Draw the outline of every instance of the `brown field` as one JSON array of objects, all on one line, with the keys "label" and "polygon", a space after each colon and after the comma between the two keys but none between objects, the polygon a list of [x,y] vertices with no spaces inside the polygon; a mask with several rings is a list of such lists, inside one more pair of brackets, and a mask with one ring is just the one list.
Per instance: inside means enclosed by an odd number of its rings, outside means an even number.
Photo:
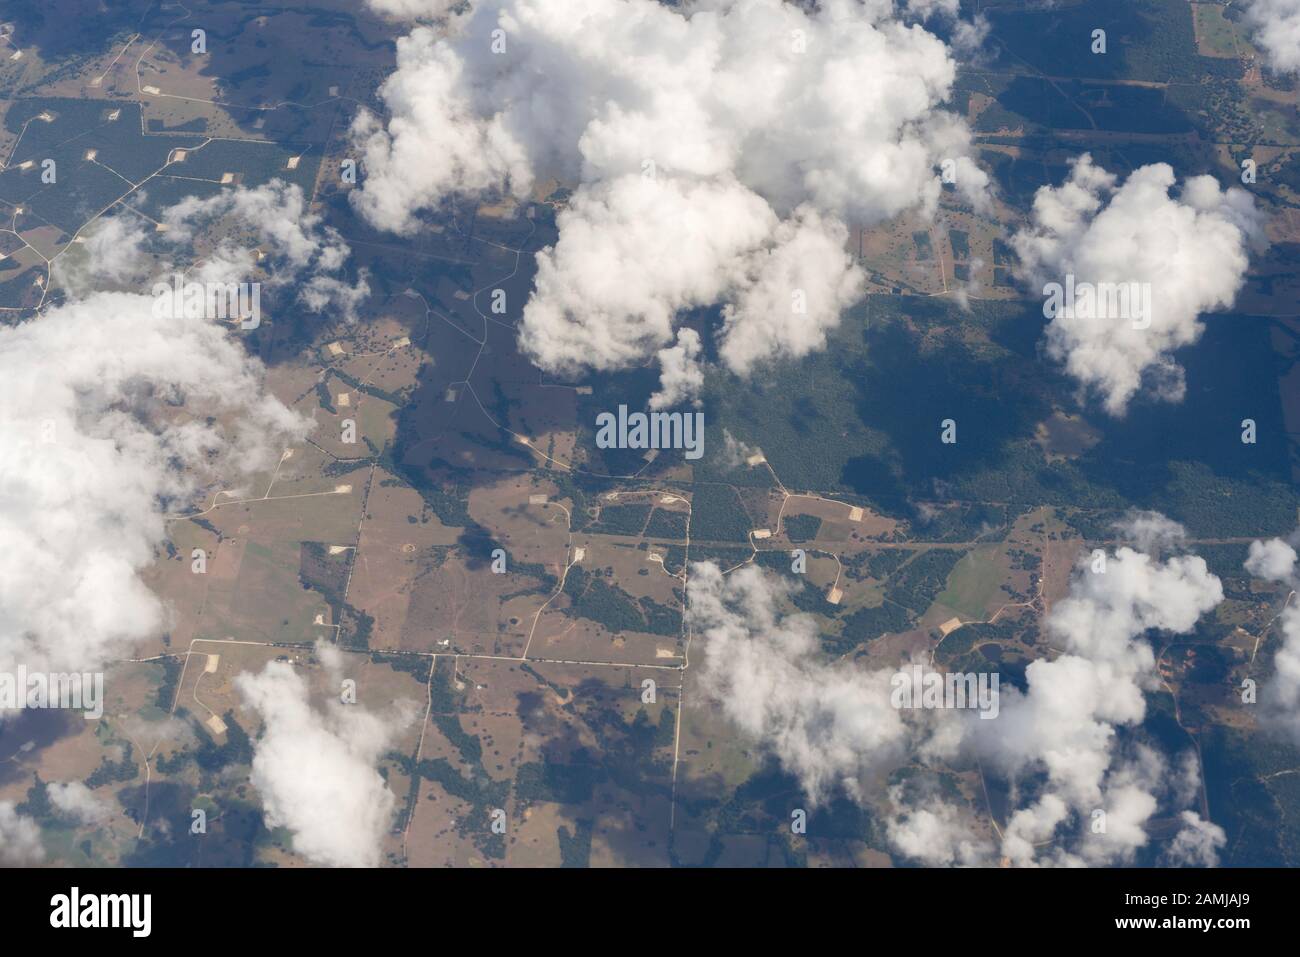
[{"label": "brown field", "polygon": [[[619,733],[610,738],[610,719],[626,723],[640,710],[655,724],[666,707],[676,710],[675,674],[663,671],[655,705],[641,705],[639,673],[631,669],[532,664],[529,672],[514,662],[456,659],[455,680],[463,702],[454,717],[461,731],[476,736],[482,745],[482,772],[504,788],[507,827],[502,858],[488,858],[479,844],[490,827],[490,810],[450,796],[441,784],[423,780],[405,845],[411,866],[552,866],[561,862],[556,830],[565,826],[572,832],[580,820],[591,827],[590,863],[594,866],[622,864],[667,864],[671,746],[658,746],[651,753],[654,764],[630,764],[615,777],[596,771],[588,794],[564,792],[560,801],[521,795],[517,777],[521,766],[542,763],[574,768],[601,759],[601,747],[618,749]],[[430,721],[420,757],[445,760],[462,773],[469,771],[458,750]],[[639,780],[633,791],[624,786],[623,776]]]}]

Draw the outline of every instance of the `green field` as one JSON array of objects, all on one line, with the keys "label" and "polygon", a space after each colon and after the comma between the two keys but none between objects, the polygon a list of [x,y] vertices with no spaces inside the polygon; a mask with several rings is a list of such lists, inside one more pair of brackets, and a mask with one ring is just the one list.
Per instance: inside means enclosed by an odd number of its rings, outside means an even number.
[{"label": "green field", "polygon": [[987,617],[987,609],[1006,573],[1004,555],[999,547],[990,546],[974,549],[962,558],[948,578],[947,587],[937,598],[938,602],[959,613],[963,619],[982,619]]}]

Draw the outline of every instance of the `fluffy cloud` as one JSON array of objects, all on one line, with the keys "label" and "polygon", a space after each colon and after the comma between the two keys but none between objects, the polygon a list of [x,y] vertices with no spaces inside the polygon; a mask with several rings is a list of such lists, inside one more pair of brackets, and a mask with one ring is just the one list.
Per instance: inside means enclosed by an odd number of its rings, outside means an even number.
[{"label": "fluffy cloud", "polygon": [[692,329],[683,328],[678,330],[675,345],[659,350],[658,357],[661,374],[660,390],[650,399],[650,406],[656,409],[670,407],[697,396],[703,388],[704,371],[699,361],[702,346],[699,334]]},{"label": "fluffy cloud", "polygon": [[987,865],[991,861],[992,845],[974,832],[971,820],[952,805],[935,798],[909,804],[904,797],[904,790],[900,785],[889,789],[893,813],[886,820],[886,834],[890,843],[899,854],[927,866],[938,867]]},{"label": "fluffy cloud", "polygon": [[692,181],[629,175],[579,191],[558,218],[560,241],[538,253],[534,295],[527,304],[520,339],[522,347],[548,367],[569,375],[583,368],[612,369],[627,366],[672,341],[677,312],[708,305],[720,298],[730,282],[729,271],[749,252],[760,247],[778,221],[763,199],[734,182]]},{"label": "fluffy cloud", "polygon": [[234,223],[242,226],[251,242],[241,245],[224,239],[214,248],[207,250],[195,278],[220,280],[227,275],[250,276],[256,269],[268,290],[292,289],[307,311],[319,313],[329,309],[336,317],[353,320],[358,306],[369,295],[368,276],[363,269],[353,285],[341,275],[351,250],[335,228],[324,225],[321,217],[308,211],[306,198],[298,186],[275,180],[253,189],[227,190],[206,198],[191,196],[164,211],[162,221],[169,229],[163,235],[170,244],[202,242],[206,231],[218,223]]},{"label": "fluffy cloud", "polygon": [[889,703],[889,680],[894,670],[865,671],[818,661],[818,633],[813,615],[780,615],[780,602],[789,589],[777,576],[765,574],[758,566],[746,566],[726,577],[713,562],[692,565],[688,590],[690,622],[705,646],[702,679],[707,691],[742,732],[771,749],[786,770],[799,778],[811,802],[823,801],[837,788],[861,798],[863,780],[888,762],[905,754],[913,734],[905,723],[904,713]]},{"label": "fluffy cloud", "polygon": [[1071,175],[1061,187],[1043,186],[1034,197],[1032,224],[1012,237],[1025,276],[1033,282],[1066,285],[1069,275],[1076,284],[1150,284],[1150,316],[1141,315],[1136,308],[1125,317],[1093,318],[1081,301],[1077,310],[1057,309],[1047,329],[1046,348],[1085,389],[1096,391],[1108,413],[1120,417],[1144,384],[1156,398],[1178,402],[1184,393],[1183,371],[1173,359],[1172,351],[1195,342],[1204,328],[1198,317],[1204,312],[1230,307],[1244,280],[1251,246],[1262,242],[1262,218],[1249,194],[1237,187],[1222,191],[1211,176],[1188,177],[1176,196],[1170,194],[1176,179],[1168,164],[1151,164],[1133,171],[1122,184],[1084,154],[1073,163]]},{"label": "fluffy cloud", "polygon": [[1122,520],[1114,524],[1113,528],[1139,551],[1151,554],[1156,554],[1164,550],[1181,548],[1186,538],[1186,530],[1178,523],[1157,512],[1138,510],[1131,510]]},{"label": "fluffy cloud", "polygon": [[[862,801],[868,784],[904,760],[931,761],[965,754],[1016,783],[1022,802],[1011,814],[998,849],[970,814],[932,794],[907,794],[902,786],[890,788],[886,832],[897,853],[930,865],[972,865],[991,862],[999,854],[1017,865],[1097,865],[1129,862],[1148,842],[1148,823],[1162,807],[1183,808],[1197,796],[1188,774],[1200,774],[1193,757],[1183,756],[1176,771],[1156,750],[1119,730],[1139,726],[1145,715],[1144,692],[1155,684],[1155,656],[1144,636],[1151,630],[1184,634],[1223,599],[1221,584],[1200,558],[1180,552],[1183,529],[1162,516],[1139,512],[1120,528],[1127,541],[1106,558],[1105,571],[1095,571],[1091,555],[1079,563],[1067,598],[1055,605],[1046,625],[1061,654],[1028,665],[1025,691],[1002,687],[997,718],[981,721],[972,710],[899,711],[890,700],[892,668],[875,670],[820,659],[817,626],[812,616],[780,612],[789,586],[751,565],[725,576],[713,563],[693,564],[688,585],[689,617],[704,649],[703,686],[722,711],[746,736],[761,743],[817,802],[838,789]],[[1093,832],[1096,811],[1105,812],[1105,831]],[[1188,834],[1184,843],[1206,846],[1204,835]]]},{"label": "fluffy cloud", "polygon": [[44,860],[45,854],[41,840],[40,829],[32,819],[17,813],[13,802],[0,800],[0,866],[24,866],[38,863]]},{"label": "fluffy cloud", "polygon": [[441,19],[461,8],[469,6],[469,0],[367,0],[367,5],[372,11],[391,19],[405,21],[429,21]]},{"label": "fluffy cloud", "polygon": [[[456,194],[504,192],[526,198],[537,180],[553,175],[580,184],[557,218],[559,240],[539,254],[536,286],[521,319],[521,346],[542,368],[567,374],[635,365],[670,347],[681,311],[725,304],[720,358],[739,375],[779,357],[798,357],[823,346],[826,332],[861,292],[863,275],[845,251],[848,221],[871,224],[911,208],[933,211],[941,192],[936,166],[951,158],[960,190],[982,204],[989,180],[968,157],[971,135],[961,119],[940,109],[954,82],[955,64],[944,43],[883,0],[830,0],[815,8],[773,0],[704,0],[681,10],[649,0],[482,0],[446,39],[422,26],[398,41],[397,69],[380,90],[390,115],[386,126],[368,112],[358,116],[352,132],[364,155],[365,183],[351,197],[359,210],[378,227],[410,233],[421,214]],[[955,17],[955,3],[912,2],[905,15]]]},{"label": "fluffy cloud", "polygon": [[[271,662],[258,674],[242,673],[234,682],[245,702],[261,716],[265,730],[254,746],[251,781],[260,794],[269,825],[288,827],[293,833],[293,850],[314,863],[339,867],[372,867],[380,864],[381,842],[392,821],[396,799],[376,769],[378,758],[389,748],[396,732],[413,719],[413,709],[407,703],[383,715],[372,713],[359,704],[347,705],[332,699],[320,710],[311,705],[307,682],[289,663]],[[318,653],[326,666],[333,687],[338,687],[341,654],[331,646],[318,646]]]},{"label": "fluffy cloud", "polygon": [[860,799],[864,780],[915,747],[934,748],[943,740],[942,734],[928,732],[922,725],[941,723],[952,716],[944,712],[903,712],[890,703],[892,668],[869,671],[850,666],[827,664],[818,659],[819,642],[816,620],[807,614],[781,615],[780,604],[790,586],[751,564],[725,576],[715,563],[694,563],[687,588],[690,622],[704,644],[703,685],[741,732],[765,745],[788,772],[799,778],[811,802],[825,800],[837,787]]},{"label": "fluffy cloud", "polygon": [[1213,867],[1218,865],[1218,853],[1226,844],[1226,834],[1222,828],[1201,818],[1196,812],[1185,810],[1179,815],[1182,825],[1166,850],[1165,863],[1174,866],[1199,867]]},{"label": "fluffy cloud", "polygon": [[825,218],[813,209],[801,206],[791,219],[781,222],[772,233],[770,247],[754,251],[742,264],[743,271],[731,303],[724,308],[724,323],[719,351],[725,364],[740,375],[748,375],[759,365],[782,356],[798,358],[824,347],[827,332],[838,324],[840,313],[861,295],[865,279],[845,250],[848,229],[837,220]]},{"label": "fluffy cloud", "polygon": [[146,235],[138,222],[127,216],[115,216],[100,220],[96,227],[84,236],[81,250],[73,247],[52,264],[53,278],[71,298],[83,298],[95,292],[136,287],[145,280],[149,264],[145,248]]},{"label": "fluffy cloud", "polygon": [[[0,416],[0,670],[93,670],[166,626],[163,606],[137,577],[165,538],[165,513],[187,504],[206,483],[239,477],[276,462],[285,443],[302,438],[309,424],[263,391],[263,368],[222,323],[155,310],[147,279],[114,291],[83,291],[74,281],[67,300],[25,323],[0,330],[0,370],[8,395]],[[166,216],[178,226],[159,249],[164,277],[171,271],[186,230],[198,217],[219,214],[233,220],[255,214],[254,241],[265,241],[267,257],[256,269],[274,287],[309,281],[346,252],[301,214],[298,191],[274,189],[220,200],[188,202]],[[253,255],[232,242],[214,247],[189,277],[235,282],[254,278]],[[101,227],[122,243],[116,264],[143,273],[143,240],[116,220]],[[93,257],[71,268],[84,281],[105,271]]]},{"label": "fluffy cloud", "polygon": [[[1290,596],[1285,607],[1277,619],[1282,636],[1282,644],[1274,656],[1274,673],[1261,690],[1261,709],[1264,722],[1280,730],[1300,744],[1300,608],[1294,596]],[[1279,539],[1252,543],[1245,566],[1252,575],[1288,585],[1294,590],[1300,588],[1300,578],[1297,574],[1297,553],[1291,545]]]},{"label": "fluffy cloud", "polygon": [[[1081,826],[1072,851],[1055,850],[1055,863],[1127,861],[1145,842],[1145,824],[1163,791],[1174,786],[1162,756],[1141,745],[1125,755],[1116,755],[1116,729],[1139,724],[1145,716],[1144,690],[1152,685],[1156,658],[1144,635],[1151,630],[1186,633],[1223,599],[1222,586],[1200,557],[1176,553],[1162,560],[1127,545],[1120,545],[1101,567],[1085,557],[1077,567],[1067,599],[1055,604],[1046,628],[1064,654],[1031,662],[1026,671],[1026,692],[1004,692],[1001,717],[987,728],[977,728],[976,746],[985,759],[1014,778],[1041,771],[1047,776],[1039,799],[1012,815],[1002,853],[1020,865],[1037,861],[1033,848],[1074,818],[1091,825],[1093,811],[1105,811],[1107,827],[1103,835]],[[1129,537],[1171,548],[1182,536],[1181,528],[1149,515],[1137,515],[1125,528]]]},{"label": "fluffy cloud", "polygon": [[109,806],[95,795],[93,791],[80,781],[52,782],[47,786],[48,796],[52,804],[61,814],[82,824],[90,825],[103,823],[110,817],[112,812]]},{"label": "fluffy cloud", "polygon": [[[59,670],[92,669],[134,640],[159,632],[164,622],[161,605],[136,574],[153,560],[155,546],[164,539],[164,503],[186,502],[202,482],[221,471],[245,472],[272,462],[271,451],[305,430],[298,417],[262,392],[259,367],[219,325],[204,319],[164,319],[153,316],[149,295],[107,292],[63,305],[28,323],[0,331],[0,368],[11,399],[0,411],[0,568],[0,665]],[[173,402],[198,410],[193,417],[177,416]],[[220,422],[231,416],[241,427],[230,435]]]},{"label": "fluffy cloud", "polygon": [[1300,70],[1300,0],[1251,0],[1246,8],[1246,16],[1254,28],[1253,41],[1265,51],[1270,66],[1275,70],[1289,72]]},{"label": "fluffy cloud", "polygon": [[1255,541],[1251,543],[1245,565],[1246,570],[1253,576],[1276,582],[1284,582],[1291,579],[1297,562],[1297,553],[1291,545],[1280,539],[1272,539],[1267,541]]}]

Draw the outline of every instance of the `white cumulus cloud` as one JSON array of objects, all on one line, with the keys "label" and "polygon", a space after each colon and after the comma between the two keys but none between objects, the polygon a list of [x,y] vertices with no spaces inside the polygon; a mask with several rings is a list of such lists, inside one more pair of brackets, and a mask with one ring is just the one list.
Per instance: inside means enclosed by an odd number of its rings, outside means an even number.
[{"label": "white cumulus cloud", "polygon": [[[206,484],[238,478],[275,462],[286,443],[304,437],[310,424],[264,391],[262,364],[249,356],[228,324],[155,310],[142,237],[119,220],[107,219],[101,228],[118,246],[90,238],[90,259],[69,267],[79,280],[69,285],[69,298],[24,323],[0,329],[0,371],[8,394],[0,415],[0,670],[98,670],[107,659],[125,653],[134,641],[156,634],[166,626],[165,608],[138,577],[166,537],[165,515],[186,506]],[[219,214],[239,220],[253,215],[252,241],[266,244],[266,261],[255,267],[271,286],[301,284],[331,273],[347,250],[302,211],[300,191],[270,187],[213,200],[187,202],[165,215],[178,228],[163,239],[154,272],[167,282],[195,219]],[[189,277],[233,283],[253,279],[255,258],[247,248],[230,241],[211,248]],[[94,288],[94,278],[107,276],[98,249],[116,250],[111,261],[137,280],[109,290]]]},{"label": "white cumulus cloud", "polygon": [[1219,851],[1227,844],[1227,835],[1221,827],[1203,819],[1194,811],[1184,810],[1178,817],[1183,824],[1166,850],[1165,862],[1174,866],[1201,867],[1217,867]]},{"label": "white cumulus cloud", "polygon": [[1145,387],[1152,397],[1180,401],[1184,392],[1183,372],[1171,353],[1198,340],[1203,330],[1200,314],[1230,307],[1244,280],[1251,248],[1262,241],[1262,218],[1249,193],[1235,187],[1222,191],[1211,176],[1189,177],[1174,195],[1175,173],[1167,164],[1157,163],[1134,170],[1123,183],[1084,154],[1073,162],[1070,177],[1060,186],[1043,186],[1034,197],[1032,224],[1012,237],[1025,277],[1037,284],[1055,283],[1064,287],[1071,276],[1076,284],[1148,284],[1150,291],[1150,314],[1096,318],[1084,308],[1057,310],[1046,330],[1046,348],[1084,388],[1098,394],[1108,414],[1121,417],[1134,397]]},{"label": "white cumulus cloud", "polygon": [[52,782],[47,785],[48,797],[55,808],[65,816],[83,824],[91,825],[104,823],[112,814],[112,809],[81,781],[69,782]]},{"label": "white cumulus cloud", "polygon": [[1280,539],[1272,539],[1265,541],[1253,541],[1249,548],[1245,568],[1253,576],[1276,582],[1284,582],[1290,580],[1294,573],[1298,554],[1290,544]]},{"label": "white cumulus cloud", "polygon": [[1249,0],[1246,9],[1246,15],[1254,30],[1252,37],[1255,43],[1265,51],[1270,68],[1284,72],[1300,71],[1300,0]]},{"label": "white cumulus cloud", "polygon": [[12,801],[0,801],[0,866],[24,866],[39,863],[44,860],[45,854],[40,835],[40,829],[32,819],[18,813]]},{"label": "white cumulus cloud", "polygon": [[845,251],[849,222],[872,224],[914,208],[933,212],[940,195],[939,164],[951,159],[958,189],[975,204],[987,202],[988,176],[970,160],[970,131],[959,117],[941,109],[955,81],[955,62],[948,47],[914,18],[957,15],[954,3],[831,0],[816,6],[769,0],[704,0],[677,8],[649,0],[482,0],[445,35],[421,26],[398,41],[397,69],[381,89],[387,122],[366,111],[356,119],[352,133],[362,152],[366,180],[351,200],[374,225],[405,234],[419,227],[420,215],[456,195],[507,193],[523,199],[545,177],[579,184],[557,219],[559,240],[538,254],[536,286],[522,314],[521,345],[539,367],[564,374],[635,366],[671,346],[682,311],[725,305],[720,359],[731,371],[745,375],[761,364],[822,348],[826,333],[861,293],[864,275]]},{"label": "white cumulus cloud", "polygon": [[[1262,718],[1266,724],[1278,729],[1300,745],[1300,605],[1291,594],[1277,620],[1283,643],[1274,656],[1273,674],[1261,689]],[[1297,553],[1290,544],[1279,539],[1273,539],[1265,542],[1257,541],[1251,545],[1245,567],[1254,576],[1289,585],[1293,591],[1300,588],[1300,578],[1297,574]]]},{"label": "white cumulus cloud", "polygon": [[704,645],[703,683],[726,715],[746,736],[762,743],[803,786],[811,802],[826,800],[837,788],[861,798],[863,781],[916,746],[939,746],[944,739],[937,729],[920,726],[944,723],[947,713],[898,710],[890,702],[892,668],[868,670],[820,661],[817,623],[809,614],[782,615],[780,603],[790,588],[778,577],[749,564],[725,576],[715,563],[693,564],[688,585],[689,620]]},{"label": "white cumulus cloud", "polygon": [[[1102,863],[1128,860],[1146,841],[1145,826],[1164,790],[1178,788],[1163,757],[1143,745],[1124,755],[1117,752],[1117,729],[1140,724],[1146,712],[1144,692],[1151,687],[1155,670],[1155,655],[1144,635],[1152,630],[1182,634],[1193,629],[1200,617],[1223,601],[1222,585],[1197,555],[1173,554],[1161,560],[1130,545],[1120,545],[1101,567],[1086,555],[1077,565],[1068,597],[1055,605],[1047,622],[1048,632],[1065,653],[1053,658],[1039,658],[1026,667],[1026,692],[1006,691],[999,719],[979,729],[976,747],[988,760],[1014,778],[1041,771],[1047,775],[1041,796],[1012,816],[1002,853],[1021,865],[1038,861],[1034,848],[1071,820],[1075,840],[1052,851],[1052,863]],[[1129,539],[1170,548],[1183,537],[1182,529],[1159,516],[1143,513],[1133,516],[1125,531]],[[1093,814],[1105,812],[1106,831],[1092,831]]]},{"label": "white cumulus cloud", "polygon": [[1126,541],[1109,554],[1104,571],[1095,571],[1091,556],[1080,559],[1067,598],[1057,603],[1045,624],[1061,654],[1032,661],[1025,672],[1025,691],[1003,684],[996,717],[984,721],[972,709],[899,710],[891,700],[891,678],[898,670],[827,661],[820,656],[818,628],[813,616],[781,611],[790,586],[751,565],[725,575],[712,563],[693,564],[688,589],[690,621],[704,649],[703,685],[713,702],[745,736],[762,744],[801,784],[812,802],[840,791],[862,802],[879,776],[906,761],[932,762],[967,754],[1013,783],[1019,799],[1003,830],[1000,848],[971,813],[932,794],[906,794],[904,787],[890,787],[885,833],[899,855],[931,865],[979,865],[1003,856],[1016,865],[1101,865],[1130,862],[1148,843],[1149,822],[1164,808],[1178,812],[1196,797],[1185,754],[1175,769],[1164,755],[1126,731],[1140,725],[1146,713],[1145,692],[1155,687],[1155,655],[1145,635],[1151,631],[1186,633],[1223,599],[1221,584],[1201,558],[1182,552],[1183,528],[1154,513],[1134,513],[1120,529]]},{"label": "white cumulus cloud", "polygon": [[[392,821],[396,799],[375,767],[381,755],[390,747],[396,733],[413,718],[413,709],[406,703],[380,715],[359,704],[345,704],[331,698],[322,709],[311,705],[308,682],[287,662],[269,662],[261,672],[240,674],[235,683],[246,704],[259,713],[265,731],[254,743],[251,782],[259,792],[270,826],[285,826],[293,832],[293,850],[314,863],[338,867],[372,867],[380,864],[381,842]],[[337,688],[341,654],[330,646],[318,646],[318,652]]]}]

